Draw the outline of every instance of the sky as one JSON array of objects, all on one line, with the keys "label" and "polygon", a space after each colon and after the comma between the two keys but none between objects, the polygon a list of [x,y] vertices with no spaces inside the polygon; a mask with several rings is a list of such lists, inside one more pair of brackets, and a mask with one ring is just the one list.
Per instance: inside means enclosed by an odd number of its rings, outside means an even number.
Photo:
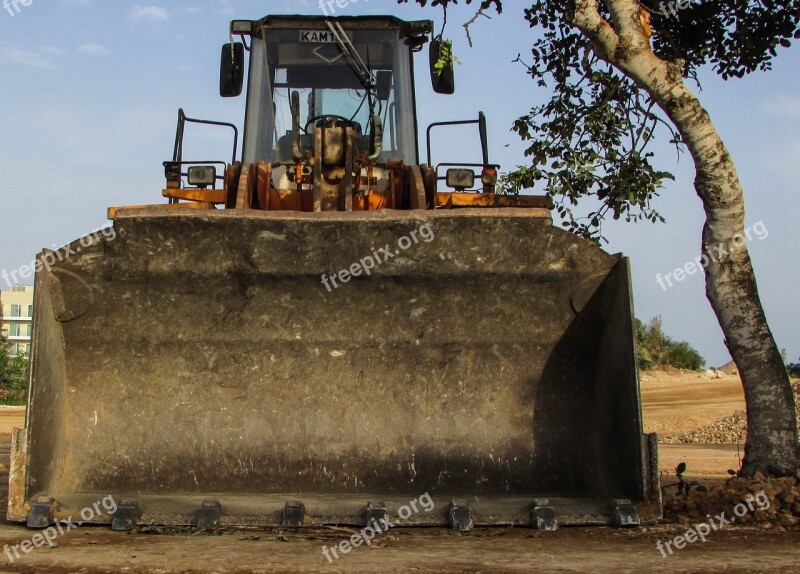
[{"label": "sky", "polygon": [[[162,202],[163,161],[171,158],[178,107],[183,107],[189,116],[232,122],[242,127],[244,98],[222,100],[218,95],[219,46],[228,41],[228,22],[232,19],[257,19],[269,14],[322,14],[317,0],[195,0],[158,3],[90,0],[20,0],[15,7],[0,8],[0,211],[3,239],[0,243],[0,271],[13,271],[29,264],[40,249],[62,246],[107,224],[106,207]],[[800,355],[798,280],[800,133],[800,49],[782,50],[772,71],[726,82],[709,71],[702,72],[699,96],[731,152],[744,186],[750,251],[758,279],[760,295],[778,345],[795,362]],[[607,251],[631,258],[636,314],[643,321],[661,315],[666,334],[695,346],[711,366],[720,366],[730,359],[718,324],[705,295],[704,277],[697,273],[669,285],[661,278],[699,256],[704,212],[693,188],[694,168],[688,154],[678,159],[674,149],[662,142],[654,146],[656,167],[676,174],[654,202],[667,224],[609,222],[603,226]],[[435,121],[474,119],[482,109],[489,120],[490,159],[507,171],[525,163],[525,145],[511,129],[513,121],[549,97],[512,60],[529,53],[535,36],[521,16],[526,1],[506,0],[504,15],[482,18],[471,27],[475,48],[469,48],[462,25],[474,15],[474,6],[460,6],[450,11],[448,30],[458,59],[456,96],[435,95],[430,88],[425,51],[417,56],[417,93],[421,143],[424,147],[424,126]],[[334,15],[391,14],[407,20],[432,19],[441,26],[441,11],[387,0],[338,0]],[[434,146],[435,162],[478,160],[477,134],[466,131]],[[187,131],[187,156],[213,150],[217,158],[229,157],[227,134]],[[9,289],[0,277],[0,289]]]}]

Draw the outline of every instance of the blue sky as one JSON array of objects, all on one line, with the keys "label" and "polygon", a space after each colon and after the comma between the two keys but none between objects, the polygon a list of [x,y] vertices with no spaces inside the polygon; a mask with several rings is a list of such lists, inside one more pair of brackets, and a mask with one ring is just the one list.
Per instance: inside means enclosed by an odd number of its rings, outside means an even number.
[{"label": "blue sky", "polygon": [[[177,109],[182,106],[190,116],[243,123],[243,99],[223,100],[217,96],[219,47],[225,42],[230,18],[255,19],[271,13],[321,14],[317,1],[204,0],[150,4],[143,2],[84,0],[25,0],[19,11],[0,9],[0,158],[3,240],[0,244],[0,270],[15,270],[30,262],[41,248],[63,245],[104,225],[107,206],[161,202],[162,162],[171,157]],[[797,251],[800,245],[798,176],[800,157],[800,52],[794,48],[780,52],[773,71],[726,83],[710,73],[703,74],[701,98],[734,157],[745,188],[748,227],[761,223],[749,246],[757,274],[762,301],[779,346],[795,361],[800,355],[799,317]],[[690,341],[715,367],[729,360],[721,332],[705,296],[703,276],[694,274],[664,291],[655,280],[699,256],[704,213],[693,188],[693,165],[686,155],[677,164],[674,150],[663,144],[655,147],[657,167],[677,174],[655,203],[668,224],[606,223],[607,251],[625,253],[632,259],[636,314],[644,320],[661,314],[668,335]],[[489,117],[491,159],[506,169],[525,163],[524,146],[510,129],[514,120],[548,97],[512,60],[528,53],[534,37],[520,14],[526,2],[507,0],[505,13],[473,25],[474,50],[468,47],[461,26],[475,11],[465,5],[451,11],[449,32],[462,65],[457,68],[458,93],[451,97],[432,94],[422,53],[417,68],[420,127],[434,121],[474,118],[481,109]],[[440,11],[396,4],[393,0],[340,1],[339,15],[390,14],[407,19],[440,19]],[[476,158],[478,146],[470,131],[454,138],[446,158],[443,144],[434,148],[437,160]],[[187,133],[197,154],[228,155],[227,134]]]}]

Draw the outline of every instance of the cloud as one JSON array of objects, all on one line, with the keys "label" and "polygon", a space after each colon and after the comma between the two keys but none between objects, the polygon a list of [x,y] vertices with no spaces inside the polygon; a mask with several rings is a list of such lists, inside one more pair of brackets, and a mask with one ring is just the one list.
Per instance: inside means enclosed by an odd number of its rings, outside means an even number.
[{"label": "cloud", "polygon": [[80,53],[91,56],[101,56],[107,54],[108,50],[103,46],[96,44],[90,43],[79,46],[77,49]]},{"label": "cloud", "polygon": [[50,46],[45,46],[39,49],[41,52],[56,56],[62,56],[66,54],[62,49]]},{"label": "cloud", "polygon": [[762,105],[762,109],[766,114],[779,116],[792,119],[800,120],[800,96],[789,96],[779,93],[765,100]]},{"label": "cloud", "polygon": [[4,63],[8,63],[40,68],[54,68],[51,60],[40,51],[30,50],[24,50],[15,48],[9,49],[0,48],[0,64]]},{"label": "cloud", "polygon": [[129,13],[128,18],[134,22],[140,22],[147,21],[153,23],[161,23],[167,21],[169,17],[167,10],[164,8],[153,6],[147,6],[135,5]]}]

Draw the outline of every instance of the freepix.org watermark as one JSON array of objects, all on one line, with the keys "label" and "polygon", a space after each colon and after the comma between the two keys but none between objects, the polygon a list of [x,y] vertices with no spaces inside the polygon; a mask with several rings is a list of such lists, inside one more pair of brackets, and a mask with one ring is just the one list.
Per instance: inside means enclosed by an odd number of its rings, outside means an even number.
[{"label": "freepix.org watermark", "polygon": [[677,17],[678,12],[686,9],[693,5],[699,5],[707,0],[662,0],[656,7],[655,0],[651,0],[647,1],[639,0],[639,3],[646,9],[651,12],[664,16],[668,16]]},{"label": "freepix.org watermark", "polygon": [[[701,255],[672,271],[662,276],[660,273],[656,274],[656,281],[664,291],[698,272],[699,270],[707,267],[711,261],[717,261],[730,253],[721,242],[716,246],[705,246]],[[746,228],[744,233],[734,235],[731,242],[733,251],[742,249],[748,241],[752,242],[754,237],[760,240],[766,239],[769,235],[768,229],[763,222],[760,220],[751,227]]]},{"label": "freepix.org watermark", "polygon": [[102,227],[83,237],[77,242],[54,251],[48,251],[39,259],[29,265],[25,265],[14,271],[4,270],[0,271],[0,276],[9,288],[27,281],[43,269],[50,271],[53,265],[64,261],[70,257],[95,244],[103,238],[112,241],[116,239],[116,230],[112,227]]},{"label": "freepix.org watermark", "polygon": [[[319,8],[325,16],[336,15],[336,8],[343,10],[352,4],[359,2],[359,0],[319,0]],[[370,0],[360,0],[366,2]]]},{"label": "freepix.org watermark", "polygon": [[[341,541],[338,545],[330,547],[322,546],[322,552],[330,564],[340,558],[339,551],[344,556],[354,549],[364,545],[371,546],[373,539],[379,534],[383,534],[400,523],[393,523],[385,517],[379,520],[374,520],[359,532],[354,534],[347,540]],[[422,512],[430,512],[434,510],[435,506],[428,492],[398,509],[399,520],[406,520],[415,514]]]},{"label": "freepix.org watermark", "polygon": [[407,250],[423,241],[428,244],[436,238],[429,222],[416,230],[411,231],[408,235],[400,238],[397,243],[397,248],[393,250],[390,244],[386,244],[383,248],[377,249],[373,248],[372,253],[358,262],[354,263],[347,269],[342,270],[332,276],[322,275],[320,280],[330,293],[342,284],[346,284],[354,277],[365,275],[369,276],[376,267],[397,256],[403,251]]},{"label": "freepix.org watermark", "polygon": [[30,554],[34,548],[40,548],[47,546],[51,548],[55,546],[55,541],[58,537],[82,526],[84,522],[90,522],[102,514],[114,514],[117,510],[117,504],[111,495],[106,497],[83,509],[80,513],[80,522],[71,516],[45,529],[40,533],[35,534],[29,539],[12,546],[4,545],[4,552],[9,564],[19,559],[25,554]]},{"label": "freepix.org watermark", "polygon": [[688,529],[684,534],[676,536],[672,539],[664,541],[658,540],[655,545],[664,559],[674,554],[673,545],[676,550],[683,550],[688,544],[692,544],[698,541],[705,542],[709,535],[735,522],[737,518],[741,518],[749,512],[768,509],[771,504],[769,498],[763,490],[759,493],[747,497],[744,502],[737,503],[733,509],[733,515],[728,518],[725,511],[713,518],[710,514],[706,516],[707,522],[697,524]]},{"label": "freepix.org watermark", "polygon": [[32,6],[33,0],[3,0],[3,7],[8,13],[12,17],[20,13],[23,7],[27,7]]}]

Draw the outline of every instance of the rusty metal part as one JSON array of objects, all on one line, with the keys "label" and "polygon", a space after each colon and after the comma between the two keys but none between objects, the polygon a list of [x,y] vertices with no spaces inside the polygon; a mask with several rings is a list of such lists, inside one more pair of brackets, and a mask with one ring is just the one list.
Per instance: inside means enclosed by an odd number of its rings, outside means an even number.
[{"label": "rusty metal part", "polygon": [[425,183],[420,166],[407,166],[406,175],[409,197],[409,209],[417,210],[428,209]]},{"label": "rusty metal part", "polygon": [[292,148],[294,161],[299,164],[306,159],[305,152],[301,149],[300,126],[300,107],[299,92],[295,91],[291,93],[292,137]]},{"label": "rusty metal part", "polygon": [[141,205],[137,206],[131,206],[109,207],[107,210],[107,219],[112,220],[116,219],[117,215],[121,211],[130,210],[153,209],[179,210],[179,209],[202,210],[209,210],[214,209],[213,204],[202,202],[187,202],[189,203],[167,204]]},{"label": "rusty metal part", "polygon": [[420,169],[424,182],[426,197],[426,201],[429,208],[435,208],[437,204],[436,202],[437,186],[438,181],[437,177],[436,170],[426,164],[421,164]]},{"label": "rusty metal part", "polygon": [[263,210],[269,210],[270,191],[273,189],[272,178],[272,166],[264,161],[260,161],[257,165],[257,208]]},{"label": "rusty metal part", "polygon": [[[653,443],[642,434],[627,261],[555,227],[539,210],[503,209],[301,213],[243,210],[149,209],[120,211],[114,223],[115,239],[103,238],[75,252],[37,274],[31,383],[26,428],[13,436],[8,517],[25,522],[34,503],[52,499],[52,520],[63,519],[107,496],[129,503],[124,522],[196,525],[198,509],[211,497],[222,506],[219,524],[281,524],[287,501],[303,500],[303,524],[360,524],[369,501],[382,501],[393,520],[402,506],[428,492],[436,510],[416,514],[403,523],[447,525],[450,500],[466,503],[475,524],[531,524],[534,501],[547,497],[561,524],[611,524],[615,500],[631,500],[642,522],[657,518],[657,473],[650,468]],[[299,510],[288,518],[299,525]]]},{"label": "rusty metal part", "polygon": [[383,139],[384,131],[382,119],[378,114],[373,117],[373,134],[374,148],[373,152],[369,155],[368,160],[371,163],[377,162],[382,153],[383,147]]},{"label": "rusty metal part", "polygon": [[[492,166],[488,166],[483,169],[481,174],[481,178],[483,185],[483,194],[491,194],[496,193],[496,185],[497,181],[498,173],[496,168]],[[489,179],[487,182],[487,177]]]},{"label": "rusty metal part", "polygon": [[298,162],[295,166],[295,176],[294,174],[295,179],[296,191],[301,194],[303,190],[302,183],[303,185],[303,170],[304,164]]},{"label": "rusty metal part", "polygon": [[239,178],[237,195],[235,208],[239,210],[252,208],[254,195],[255,197],[257,193],[257,174],[258,164],[242,164],[241,174]]},{"label": "rusty metal part", "polygon": [[552,209],[552,199],[546,196],[527,196],[523,195],[515,196],[495,194],[490,194],[439,192],[437,194],[437,206],[448,208],[459,207],[476,207],[493,208],[504,207]]},{"label": "rusty metal part", "polygon": [[[311,175],[305,175],[306,163],[294,163],[292,176],[297,189],[275,189],[272,180],[272,166],[263,161],[256,164],[231,164],[226,171],[224,190],[166,189],[161,193],[172,200],[181,200],[185,203],[172,203],[163,207],[188,207],[198,209],[213,209],[215,205],[224,204],[227,209],[254,209],[272,211],[372,211],[382,209],[425,209],[467,207],[497,208],[504,207],[552,209],[552,200],[545,196],[510,196],[485,192],[494,186],[485,186],[484,193],[437,192],[437,171],[426,164],[411,166],[391,161],[384,166],[388,171],[388,186],[380,191],[376,188],[375,163],[363,164],[367,178],[361,175],[362,166],[356,152],[357,132],[352,127],[342,126],[333,121],[333,127],[317,127],[315,131]],[[110,220],[114,217],[120,208],[112,208],[109,212]],[[366,179],[366,190],[362,191],[363,179]]]},{"label": "rusty metal part", "polygon": [[374,163],[370,162],[367,167],[367,176],[368,194],[372,194],[374,191],[373,179],[374,177]]},{"label": "rusty metal part", "polygon": [[269,211],[297,211],[308,212],[313,210],[313,200],[310,190],[306,190],[299,192],[296,190],[287,190],[271,188],[269,195]]},{"label": "rusty metal part", "polygon": [[162,195],[168,198],[206,203],[215,204],[222,204],[226,203],[227,193],[224,189],[163,189]]},{"label": "rusty metal part", "polygon": [[344,125],[337,125],[330,127],[316,127],[314,134],[313,177],[314,211],[353,211],[353,196],[355,189],[355,180],[353,176],[356,169],[356,145],[358,134],[354,128]]},{"label": "rusty metal part", "polygon": [[[245,180],[240,176],[236,184],[236,209],[256,209],[276,211],[320,211],[314,205],[317,197],[320,207],[324,196],[326,211],[372,211],[380,209],[398,209],[398,202],[406,209],[430,209],[432,204],[431,173],[435,179],[435,172],[424,166],[406,166],[392,171],[389,188],[383,192],[373,189],[361,194],[347,193],[347,174],[343,175],[340,184],[327,184],[324,177],[315,178],[319,189],[327,191],[318,194],[312,190],[279,190],[271,186],[271,169],[267,163],[245,165]],[[546,196],[515,196],[487,193],[470,193],[436,192],[435,197],[436,207],[449,209],[466,207],[483,208],[495,208],[506,207],[547,210],[552,210],[552,200]],[[176,208],[213,209],[214,204],[221,203],[229,194],[221,190],[163,190],[165,196],[192,201],[189,203],[118,207],[108,209],[108,218],[113,220],[120,209],[162,208]],[[302,166],[297,166],[299,176],[302,181]],[[336,170],[328,170],[329,175]]]},{"label": "rusty metal part", "polygon": [[225,174],[224,187],[226,195],[226,201],[225,203],[226,209],[230,209],[235,208],[237,199],[239,179],[242,171],[242,163],[237,161],[228,166]]}]

